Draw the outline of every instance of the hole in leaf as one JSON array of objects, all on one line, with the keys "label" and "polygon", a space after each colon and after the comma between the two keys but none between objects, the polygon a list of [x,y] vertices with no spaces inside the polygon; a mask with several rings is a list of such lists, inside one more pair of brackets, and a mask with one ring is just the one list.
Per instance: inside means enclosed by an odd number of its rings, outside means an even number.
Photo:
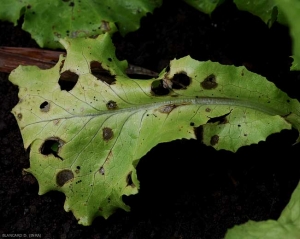
[{"label": "hole in leaf", "polygon": [[228,123],[228,119],[226,118],[231,112],[230,110],[230,112],[221,116],[211,118],[206,122],[209,123],[214,123],[219,122],[219,124],[224,124]]},{"label": "hole in leaf", "polygon": [[50,108],[50,104],[46,101],[44,101],[40,106],[41,111],[44,112],[48,112]]},{"label": "hole in leaf", "polygon": [[74,178],[74,175],[72,171],[70,170],[63,170],[59,172],[58,173],[56,176],[56,181],[57,185],[61,187],[66,183]]},{"label": "hole in leaf", "polygon": [[103,139],[107,141],[111,139],[113,136],[113,132],[111,128],[106,127],[102,129],[104,130],[103,131],[102,133]]},{"label": "hole in leaf", "polygon": [[115,83],[115,81],[116,81],[114,76],[112,76],[110,72],[102,67],[101,63],[97,61],[92,61],[90,62],[91,74],[94,76],[99,80],[106,83],[110,85]]},{"label": "hole in leaf", "polygon": [[50,138],[46,140],[45,140],[40,149],[40,151],[42,154],[47,156],[52,154],[53,155],[56,157],[62,159],[60,160],[64,160],[58,155],[59,150],[64,144],[64,143],[61,139],[57,138]]},{"label": "hole in leaf", "polygon": [[157,81],[153,81],[151,85],[151,90],[154,95],[161,96],[168,95],[170,91],[169,89],[164,87],[164,85],[163,80],[155,80]]},{"label": "hole in leaf", "polygon": [[132,180],[132,172],[131,170],[128,174],[126,179],[127,185],[128,186],[134,187],[135,186]]},{"label": "hole in leaf", "polygon": [[66,71],[60,74],[60,77],[58,83],[60,86],[61,90],[64,90],[69,91],[73,89],[77,82],[79,77],[76,73],[74,73],[69,70]]},{"label": "hole in leaf", "polygon": [[194,132],[197,140],[198,140],[202,141],[203,139],[203,125],[198,126],[200,127],[194,127]]},{"label": "hole in leaf", "polygon": [[216,80],[216,76],[213,74],[211,74],[205,78],[201,83],[201,86],[205,89],[213,89],[217,87],[218,85],[217,81]]},{"label": "hole in leaf", "polygon": [[110,110],[118,108],[117,107],[117,103],[114,101],[109,101],[106,105],[106,107]]},{"label": "hole in leaf", "polygon": [[180,72],[182,73],[175,74],[171,80],[173,84],[172,83],[172,88],[175,89],[185,89],[190,85],[191,81],[190,77],[188,76],[187,75],[185,72]]},{"label": "hole in leaf", "polygon": [[213,146],[217,144],[219,140],[219,136],[217,135],[215,135],[211,137],[210,144]]}]

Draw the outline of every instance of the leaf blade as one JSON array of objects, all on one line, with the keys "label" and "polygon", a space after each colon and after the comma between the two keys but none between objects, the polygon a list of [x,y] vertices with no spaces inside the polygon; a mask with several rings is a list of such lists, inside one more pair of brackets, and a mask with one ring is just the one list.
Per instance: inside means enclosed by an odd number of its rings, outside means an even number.
[{"label": "leaf blade", "polygon": [[[263,129],[263,134],[252,128],[245,140],[241,144],[232,143],[232,137],[222,143],[214,143],[212,147],[235,151],[238,147],[255,143],[259,140],[264,140],[267,135],[294,126],[299,130],[299,102],[290,98],[262,77],[248,71],[243,67],[225,66],[212,62],[199,62],[189,57],[171,61],[169,72],[163,70],[157,79],[145,80],[133,80],[126,76],[125,71],[127,63],[118,61],[114,55],[114,48],[108,33],[95,39],[83,38],[61,40],[67,51],[67,56],[62,56],[54,68],[43,70],[34,67],[20,66],[11,73],[9,80],[19,86],[19,102],[12,111],[16,118],[22,134],[25,149],[30,147],[30,168],[26,170],[36,177],[40,186],[39,195],[52,190],[63,192],[66,196],[65,209],[72,212],[82,225],[90,225],[96,216],[109,217],[117,208],[130,209],[122,202],[122,195],[137,194],[139,187],[135,167],[141,157],[157,144],[183,138],[193,139],[197,137],[196,131],[197,127],[208,127],[212,120],[227,115],[227,123],[238,127],[239,121],[246,123],[241,112],[247,111],[248,120],[251,124],[263,116],[267,119],[259,124],[270,121],[272,127]],[[58,83],[60,75],[67,71],[79,76],[72,89],[62,90]],[[107,83],[100,74],[95,76],[91,70],[91,63],[97,61],[116,82]],[[157,95],[153,89],[153,84],[158,81],[169,86],[169,94]],[[52,150],[54,142],[58,149]],[[238,138],[241,133],[236,132]]]}]

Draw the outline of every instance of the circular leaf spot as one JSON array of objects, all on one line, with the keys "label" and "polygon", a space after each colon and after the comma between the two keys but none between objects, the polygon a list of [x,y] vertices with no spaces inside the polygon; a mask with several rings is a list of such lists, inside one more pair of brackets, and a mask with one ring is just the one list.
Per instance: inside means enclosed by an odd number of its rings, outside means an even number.
[{"label": "circular leaf spot", "polygon": [[74,175],[72,171],[70,170],[63,170],[59,172],[58,173],[56,176],[56,181],[57,185],[61,187],[66,183],[75,177],[74,176]]},{"label": "circular leaf spot", "polygon": [[208,89],[208,90],[216,88],[218,85],[217,81],[216,80],[216,76],[213,74],[211,74],[205,78],[201,83],[201,85],[204,89]]},{"label": "circular leaf spot", "polygon": [[102,133],[103,139],[107,141],[111,139],[113,136],[113,132],[111,128],[106,127],[102,129],[104,130],[103,131]]},{"label": "circular leaf spot", "polygon": [[50,109],[50,104],[46,101],[44,101],[40,106],[40,110],[43,112],[48,112]]},{"label": "circular leaf spot", "polygon": [[187,75],[185,72],[183,72],[175,74],[171,80],[173,84],[172,83],[172,88],[175,89],[185,89],[190,85],[191,81],[190,77],[188,76]]},{"label": "circular leaf spot", "polygon": [[217,144],[219,140],[219,136],[217,135],[215,135],[211,137],[210,144],[213,146]]}]

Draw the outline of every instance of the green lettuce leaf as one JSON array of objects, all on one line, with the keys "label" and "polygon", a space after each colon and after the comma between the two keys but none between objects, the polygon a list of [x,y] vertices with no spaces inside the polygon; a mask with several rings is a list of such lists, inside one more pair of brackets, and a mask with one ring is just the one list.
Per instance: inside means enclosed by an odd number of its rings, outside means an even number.
[{"label": "green lettuce leaf", "polygon": [[[278,8],[282,11],[287,22],[289,26],[290,32],[291,38],[292,36],[293,52],[293,56],[295,61],[294,65],[298,64],[300,61],[300,26],[299,28],[300,20],[300,1],[296,0],[276,0],[274,1],[278,4]],[[296,68],[299,69],[299,67]]]},{"label": "green lettuce leaf", "polygon": [[223,0],[184,0],[185,2],[193,7],[198,10],[202,12],[207,14],[211,14],[216,8],[218,6],[225,1]]},{"label": "green lettuce leaf", "polygon": [[235,226],[231,229],[229,229],[224,239],[296,239],[300,238],[300,183],[297,187],[291,197],[290,201],[283,211],[280,217],[277,221],[273,220],[258,222],[250,221],[242,225]]},{"label": "green lettuce leaf", "polygon": [[298,101],[290,98],[263,77],[249,71],[244,67],[227,66],[212,62],[199,62],[188,56],[180,59],[174,59],[168,68],[163,70],[157,78],[146,80],[131,79],[125,73],[128,62],[118,61],[114,53],[115,49],[108,33],[94,39],[88,38],[65,39],[60,41],[66,49],[67,55],[61,57],[54,68],[42,70],[34,66],[20,66],[11,73],[9,78],[11,82],[19,86],[19,102],[12,110],[21,131],[25,148],[30,150],[30,168],[26,170],[33,174],[39,182],[39,195],[52,190],[63,192],[66,196],[65,211],[72,211],[80,224],[90,225],[95,217],[100,216],[107,218],[118,208],[129,210],[128,206],[123,203],[122,196],[136,194],[140,188],[135,169],[138,162],[151,148],[160,143],[184,138],[189,139],[198,139],[215,148],[236,151],[239,147],[265,140],[268,135],[291,127],[300,128],[300,105]]},{"label": "green lettuce leaf", "polygon": [[137,30],[140,25],[140,19],[155,8],[161,6],[162,0],[155,0],[151,1],[145,0],[115,1],[105,0],[98,1],[88,0],[83,1],[79,0],[50,0],[46,1],[34,0],[1,0],[0,15],[0,19],[12,22],[16,25],[19,18],[24,14],[24,22],[22,28],[30,33],[32,37],[38,43],[40,47],[57,48],[63,48],[58,39],[68,36],[72,38],[81,37],[96,36],[105,32],[112,33],[118,31],[123,35],[129,32]]},{"label": "green lettuce leaf", "polygon": [[269,26],[270,26],[276,21],[278,13],[277,5],[275,1],[273,0],[254,0],[250,1],[240,0],[234,0],[234,2],[239,10],[247,11],[256,16],[258,16],[262,20]]}]

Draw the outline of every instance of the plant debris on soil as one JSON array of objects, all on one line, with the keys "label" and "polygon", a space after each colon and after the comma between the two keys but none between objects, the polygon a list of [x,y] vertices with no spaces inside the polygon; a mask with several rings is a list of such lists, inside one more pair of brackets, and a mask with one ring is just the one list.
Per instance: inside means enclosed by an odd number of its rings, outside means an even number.
[{"label": "plant debris on soil", "polygon": [[[32,175],[22,173],[22,168],[29,168],[29,153],[25,151],[17,123],[10,111],[18,103],[18,88],[8,81],[8,74],[0,72],[0,234],[3,238],[9,234],[19,234],[42,238],[89,238],[100,239],[155,238],[220,239],[224,237],[227,229],[250,220],[260,221],[270,219],[277,219],[288,201],[300,178],[300,169],[297,165],[297,156],[300,152],[299,144],[293,145],[299,134],[294,130],[286,130],[268,137],[266,141],[255,145],[243,147],[236,153],[215,150],[196,140],[181,140],[157,145],[141,159],[137,167],[137,172],[141,188],[139,194],[122,198],[131,208],[130,212],[119,210],[108,219],[97,218],[90,227],[79,226],[73,215],[64,211],[64,195],[58,192],[52,192],[38,196],[38,183]],[[197,60],[210,60],[238,66],[243,65],[250,70],[266,77],[293,98],[300,99],[299,88],[299,73],[288,71],[291,64],[291,41],[288,28],[276,23],[269,29],[259,18],[245,12],[239,11],[232,2],[228,1],[216,9],[211,16],[199,12],[182,1],[168,0],[159,8],[142,19],[140,29],[123,37],[116,33],[113,37],[117,57],[121,60],[125,59],[131,64],[139,66],[158,72],[168,65],[170,60],[188,55]],[[9,22],[0,22],[0,46],[29,47],[38,47],[30,35],[21,30],[21,20],[16,28]]]}]

